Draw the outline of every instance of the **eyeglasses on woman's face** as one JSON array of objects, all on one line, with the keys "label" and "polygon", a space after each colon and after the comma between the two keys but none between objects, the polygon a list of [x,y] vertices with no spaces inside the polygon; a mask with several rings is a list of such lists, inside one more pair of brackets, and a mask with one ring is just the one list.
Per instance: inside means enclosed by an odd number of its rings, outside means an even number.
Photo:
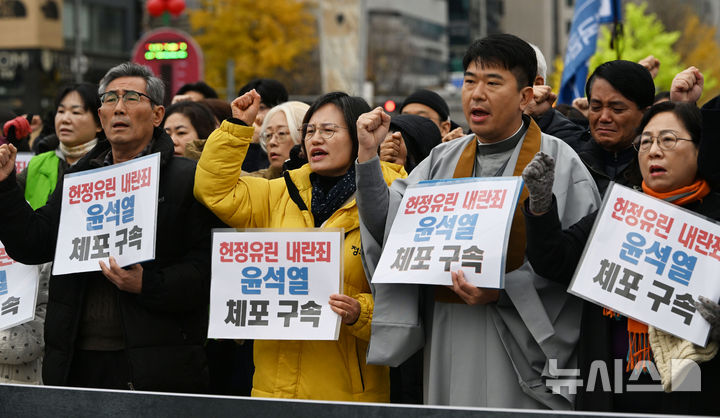
[{"label": "eyeglasses on woman's face", "polygon": [[274,136],[279,144],[283,144],[288,142],[293,140],[292,139],[289,129],[278,129],[277,131],[267,130],[260,135],[260,139],[266,143],[270,141]]},{"label": "eyeglasses on woman's face", "polygon": [[317,125],[313,124],[302,124],[301,132],[305,132],[304,140],[308,141],[315,135],[316,131],[322,139],[327,140],[331,139],[336,132],[341,129],[348,129],[338,125],[334,123],[322,123]]},{"label": "eyeglasses on woman's face", "polygon": [[668,130],[663,130],[656,136],[654,136],[649,133],[644,133],[638,136],[633,142],[634,148],[639,152],[648,152],[651,148],[653,143],[657,142],[659,148],[664,151],[669,151],[675,148],[678,141],[692,141],[691,139],[678,137],[674,131]]}]

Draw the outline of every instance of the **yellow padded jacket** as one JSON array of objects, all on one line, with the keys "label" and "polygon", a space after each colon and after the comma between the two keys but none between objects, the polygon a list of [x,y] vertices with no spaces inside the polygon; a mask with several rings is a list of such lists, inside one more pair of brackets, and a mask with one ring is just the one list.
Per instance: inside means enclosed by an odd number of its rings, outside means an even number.
[{"label": "yellow padded jacket", "polygon": [[[255,371],[251,396],[346,401],[389,402],[389,371],[387,367],[365,364],[374,303],[361,261],[359,219],[354,198],[330,216],[323,226],[344,228],[344,293],[358,300],[361,306],[361,315],[352,326],[342,324],[338,341],[286,341],[256,340],[254,346]],[[194,191],[196,198],[228,225],[237,228],[314,228],[313,214],[308,210],[301,210],[291,197],[283,177],[271,180],[253,177],[240,177],[242,164],[253,135],[253,128],[226,121],[212,133],[206,144],[197,166]],[[312,188],[309,177],[311,170],[307,164],[296,170],[289,171],[289,175],[306,207],[310,208]],[[398,165],[383,162],[383,172],[388,183],[406,175],[404,169]]]}]

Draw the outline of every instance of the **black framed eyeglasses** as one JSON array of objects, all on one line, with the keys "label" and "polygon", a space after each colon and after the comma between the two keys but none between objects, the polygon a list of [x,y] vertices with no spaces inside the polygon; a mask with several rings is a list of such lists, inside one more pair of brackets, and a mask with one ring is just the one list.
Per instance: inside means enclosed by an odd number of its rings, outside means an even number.
[{"label": "black framed eyeglasses", "polygon": [[121,98],[123,103],[127,105],[134,105],[140,102],[142,97],[146,97],[153,105],[157,104],[151,97],[146,94],[139,92],[131,90],[126,90],[124,94],[119,94],[118,91],[108,91],[100,95],[100,100],[102,105],[115,106]]},{"label": "black framed eyeglasses", "polygon": [[657,141],[658,146],[661,150],[668,151],[674,149],[678,141],[692,141],[692,139],[678,137],[675,132],[668,130],[663,130],[656,136],[648,134],[640,134],[633,142],[634,148],[639,152],[648,152],[652,146],[653,142]]}]

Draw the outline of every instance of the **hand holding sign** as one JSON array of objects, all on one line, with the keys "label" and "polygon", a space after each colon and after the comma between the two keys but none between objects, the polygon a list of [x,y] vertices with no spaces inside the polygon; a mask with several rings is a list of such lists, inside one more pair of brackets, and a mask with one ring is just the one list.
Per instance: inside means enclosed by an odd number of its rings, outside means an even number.
[{"label": "hand holding sign", "polygon": [[487,304],[495,302],[499,299],[499,289],[483,288],[476,287],[467,281],[462,270],[458,270],[457,272],[451,272],[453,284],[451,288],[466,304],[470,305]]},{"label": "hand holding sign", "polygon": [[352,325],[358,320],[361,310],[361,305],[357,300],[349,296],[341,294],[330,294],[329,304],[332,310],[336,313],[341,316],[343,323],[347,325]]},{"label": "hand holding sign", "polygon": [[141,293],[142,287],[142,279],[143,269],[140,264],[134,264],[124,269],[119,266],[114,257],[110,256],[109,259],[109,267],[102,261],[98,262],[103,273],[111,282],[117,286],[119,290],[137,294]]},{"label": "hand holding sign", "polygon": [[389,128],[391,117],[385,113],[381,107],[377,107],[371,111],[360,116],[357,121],[357,132],[359,144],[358,157],[358,161],[362,163],[371,159],[377,156],[377,151],[378,145],[384,140]]},{"label": "hand holding sign", "polygon": [[11,144],[0,145],[0,181],[7,179],[15,168],[15,161],[17,153],[17,148]]},{"label": "hand holding sign", "polygon": [[261,99],[260,95],[257,93],[255,89],[253,89],[232,101],[231,108],[233,117],[241,120],[251,127],[254,122],[260,107]]}]

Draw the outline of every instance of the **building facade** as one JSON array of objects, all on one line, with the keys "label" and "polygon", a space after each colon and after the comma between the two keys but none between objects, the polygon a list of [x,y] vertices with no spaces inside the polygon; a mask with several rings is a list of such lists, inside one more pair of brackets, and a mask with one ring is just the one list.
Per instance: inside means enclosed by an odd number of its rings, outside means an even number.
[{"label": "building facade", "polygon": [[512,33],[538,46],[545,56],[548,66],[548,75],[554,71],[553,62],[556,57],[563,57],[571,27],[574,11],[574,0],[535,0],[531,1],[521,0],[504,0],[504,9],[501,21],[501,27],[504,32]]},{"label": "building facade", "polygon": [[[138,37],[138,23],[142,14],[143,1],[139,0],[126,1],[106,0],[0,0],[0,25],[3,35],[0,39],[0,106],[24,113],[41,114],[52,110],[54,96],[62,85],[80,79],[97,83],[109,68],[129,59],[133,43]],[[80,48],[76,51],[76,39],[81,41]]]},{"label": "building facade", "polygon": [[446,0],[399,0],[390,2],[379,0],[367,0],[368,27],[367,42],[367,78],[373,82],[375,93],[379,95],[405,95],[419,88],[440,88],[446,83],[448,76],[449,47],[448,38],[448,5]]}]

